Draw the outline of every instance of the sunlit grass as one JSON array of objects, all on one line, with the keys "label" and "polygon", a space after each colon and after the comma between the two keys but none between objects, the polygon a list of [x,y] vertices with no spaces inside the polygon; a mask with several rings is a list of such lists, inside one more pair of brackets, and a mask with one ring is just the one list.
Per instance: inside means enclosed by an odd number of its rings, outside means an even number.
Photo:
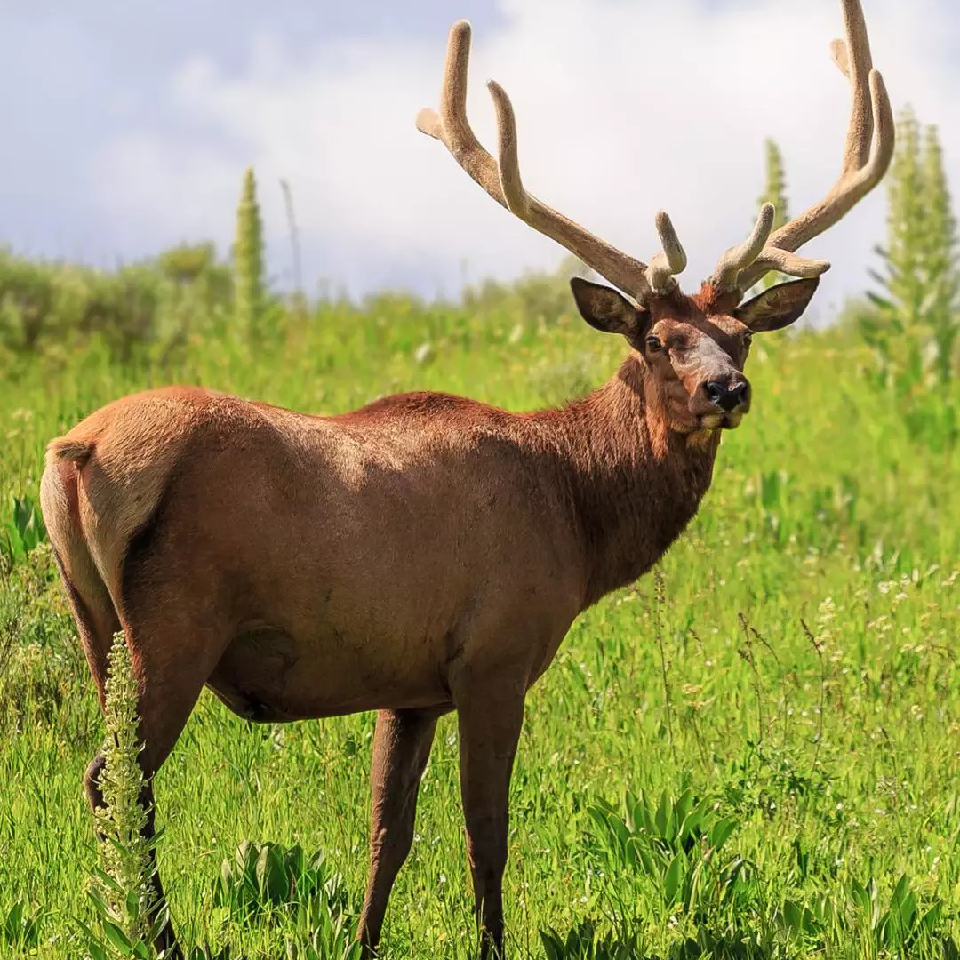
[{"label": "sunlit grass", "polygon": [[[531,693],[511,792],[512,820],[505,898],[510,945],[518,956],[791,957],[954,956],[949,938],[960,940],[958,753],[960,686],[954,640],[960,620],[960,468],[956,457],[909,444],[900,418],[858,376],[859,347],[833,334],[758,338],[748,368],[757,398],[741,429],[724,438],[712,487],[693,526],[662,563],[663,604],[651,577],[607,599],[577,621],[552,667]],[[174,368],[135,371],[111,366],[96,349],[59,367],[35,365],[0,390],[0,525],[13,515],[12,499],[35,500],[44,443],[99,405],[149,383],[199,383],[316,413],[336,412],[403,389],[444,389],[518,410],[554,402],[614,373],[624,347],[569,316],[535,323],[508,312],[471,318],[452,307],[425,312],[389,299],[366,314],[332,306],[253,355],[228,329],[216,340],[197,341]],[[371,714],[284,726],[250,727],[206,693],[156,784],[161,868],[175,922],[188,944],[231,945],[245,957],[284,957],[289,942],[304,956],[317,915],[270,905],[243,915],[217,895],[222,866],[244,840],[300,848],[340,874],[337,907],[353,920],[366,882]],[[81,777],[103,738],[96,702],[48,551],[42,545],[0,583],[0,957],[31,949],[53,958],[73,957],[71,918],[90,916],[82,885],[97,855]],[[457,780],[456,723],[444,718],[422,788],[416,842],[392,896],[383,955],[471,957],[472,918]],[[629,822],[628,792],[656,811],[688,790],[733,826],[695,899],[678,895],[707,848],[681,851],[675,837]],[[616,845],[591,808],[622,819],[627,839]],[[9,932],[2,922],[17,902],[23,905]],[[22,934],[24,916],[35,919],[36,934]],[[661,852],[648,867],[638,850]]]}]

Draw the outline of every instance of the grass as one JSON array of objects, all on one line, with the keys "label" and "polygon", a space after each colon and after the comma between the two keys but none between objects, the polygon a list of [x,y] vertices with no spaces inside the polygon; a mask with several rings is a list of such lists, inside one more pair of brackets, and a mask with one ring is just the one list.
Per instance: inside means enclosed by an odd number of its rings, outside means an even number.
[{"label": "grass", "polygon": [[[901,415],[860,376],[864,348],[837,331],[758,337],[748,368],[757,399],[742,428],[724,438],[712,488],[691,528],[652,576],[608,598],[577,620],[551,669],[530,694],[511,795],[512,815],[505,901],[512,956],[620,958],[956,957],[960,936],[960,740],[960,677],[953,639],[960,626],[960,465],[956,455],[910,441]],[[49,552],[28,527],[46,441],[101,404],[149,383],[196,382],[312,412],[344,411],[379,395],[409,388],[445,389],[519,410],[555,402],[612,374],[624,348],[568,315],[530,322],[506,309],[469,317],[456,308],[423,309],[402,299],[383,298],[362,311],[331,305],[252,354],[230,331],[192,342],[185,358],[161,367],[119,368],[100,350],[24,365],[0,389],[0,524],[14,528],[0,590],[0,956],[78,957],[77,922],[92,918],[84,886],[98,858],[81,776],[103,738],[102,720]],[[372,714],[262,728],[245,724],[206,693],[156,783],[161,868],[175,922],[185,941],[248,958],[339,956],[349,938],[366,882]],[[471,905],[458,789],[456,719],[444,718],[423,783],[414,849],[392,895],[383,945],[385,958],[473,956]]]}]

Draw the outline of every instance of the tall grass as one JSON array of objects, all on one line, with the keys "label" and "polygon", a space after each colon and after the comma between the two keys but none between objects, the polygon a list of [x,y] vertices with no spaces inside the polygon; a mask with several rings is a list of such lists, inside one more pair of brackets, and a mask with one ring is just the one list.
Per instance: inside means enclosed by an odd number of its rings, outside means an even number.
[{"label": "tall grass", "polygon": [[[714,482],[695,523],[660,565],[661,597],[651,577],[608,598],[577,620],[551,669],[531,693],[511,793],[510,855],[505,894],[510,947],[520,957],[953,957],[960,938],[960,810],[957,748],[960,682],[953,639],[960,624],[960,465],[952,447],[913,441],[903,419],[861,375],[870,359],[854,334],[836,331],[757,337],[748,368],[756,400],[742,427],[723,439]],[[345,950],[366,881],[372,715],[251,728],[205,693],[173,754],[156,778],[161,867],[175,921],[188,945],[208,943],[250,957],[329,956]],[[591,331],[570,312],[537,317],[494,303],[475,313],[385,296],[366,305],[328,304],[304,319],[289,317],[255,355],[227,323],[217,339],[191,335],[185,350],[162,365],[123,366],[94,344],[52,366],[41,360],[25,369],[17,385],[0,385],[0,504],[35,501],[44,443],[102,403],[143,386],[168,382],[200,383],[318,414],[349,409],[382,394],[410,388],[447,389],[518,410],[558,401],[614,373],[624,347]],[[76,957],[72,921],[91,917],[82,882],[98,856],[81,778],[104,733],[48,549],[42,543],[6,569],[0,594],[0,954]],[[383,956],[472,957],[471,901],[458,792],[456,723],[445,717],[423,783],[414,849],[392,895]]]}]

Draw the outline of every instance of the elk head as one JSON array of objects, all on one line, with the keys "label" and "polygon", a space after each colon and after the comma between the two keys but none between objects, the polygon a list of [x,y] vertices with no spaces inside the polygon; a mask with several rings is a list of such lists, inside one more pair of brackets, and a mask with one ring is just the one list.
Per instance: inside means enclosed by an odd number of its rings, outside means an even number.
[{"label": "elk head", "polygon": [[[732,297],[707,282],[693,298],[683,295],[678,288],[657,294],[637,307],[612,288],[577,278],[571,280],[574,297],[583,318],[598,331],[623,335],[648,372],[644,382],[648,401],[654,404],[672,431],[687,434],[737,427],[750,406],[751,387],[743,372],[753,334],[782,328],[799,319],[820,282],[815,276],[774,286],[739,306]],[[773,208],[767,204],[763,216]]]},{"label": "elk head", "polygon": [[[893,154],[894,126],[890,102],[880,73],[873,68],[860,0],[840,0],[847,41],[834,40],[831,47],[835,62],[852,84],[852,105],[840,176],[824,198],[777,230],[773,230],[774,207],[764,203],[748,240],[725,251],[713,273],[691,297],[681,291],[675,277],[686,267],[686,255],[668,215],[661,211],[655,217],[662,248],[648,264],[630,257],[532,196],[523,186],[519,170],[515,114],[508,95],[494,80],[488,82],[498,121],[499,163],[480,145],[465,116],[470,32],[467,21],[456,22],[450,33],[438,111],[423,109],[417,119],[418,129],[442,142],[460,165],[491,197],[532,228],[558,242],[619,290],[574,278],[571,288],[582,317],[599,331],[622,334],[645,369],[645,390],[672,431],[699,437],[719,429],[737,427],[750,405],[750,385],[742,373],[752,335],[787,327],[802,315],[830,263],[798,257],[795,250],[836,223],[883,178]],[[772,269],[797,279],[776,285],[743,303],[744,294]]]}]

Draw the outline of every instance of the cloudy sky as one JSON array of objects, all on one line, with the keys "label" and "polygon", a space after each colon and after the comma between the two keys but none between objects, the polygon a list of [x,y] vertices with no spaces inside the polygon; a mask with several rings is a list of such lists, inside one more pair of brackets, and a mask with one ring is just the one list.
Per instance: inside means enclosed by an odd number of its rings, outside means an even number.
[{"label": "cloudy sky", "polygon": [[[0,0],[0,87],[5,91],[0,156],[0,240],[21,252],[108,265],[152,253],[177,241],[211,239],[227,250],[243,168],[252,162],[259,180],[271,271],[279,287],[289,283],[291,263],[279,179],[289,181],[302,234],[304,279],[310,291],[324,278],[357,294],[385,286],[410,288],[426,295],[455,293],[463,280],[554,267],[564,252],[502,211],[459,169],[440,144],[415,131],[417,109],[436,104],[446,37],[453,18],[467,17],[474,26],[469,112],[480,138],[492,146],[492,109],[482,81],[494,76],[510,91],[517,111],[522,170],[528,189],[622,248],[644,259],[655,251],[654,212],[669,210],[691,259],[684,285],[693,288],[721,253],[748,231],[762,179],[763,137],[775,137],[784,151],[793,213],[820,197],[837,174],[848,106],[848,84],[831,62],[827,42],[842,31],[837,0],[409,0],[167,0],[162,4],[113,0]],[[953,189],[960,192],[960,9],[954,0],[863,0],[874,54],[897,109],[909,101],[923,120],[939,123]],[[819,298],[820,311],[866,285],[872,245],[882,236],[883,191],[865,200],[842,225],[804,250],[835,262]]]}]

